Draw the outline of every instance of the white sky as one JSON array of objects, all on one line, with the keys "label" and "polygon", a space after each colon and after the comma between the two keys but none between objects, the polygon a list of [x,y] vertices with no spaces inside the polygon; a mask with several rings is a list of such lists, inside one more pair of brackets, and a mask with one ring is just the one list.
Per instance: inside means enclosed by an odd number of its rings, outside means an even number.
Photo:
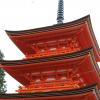
[{"label": "white sky", "polygon": [[[4,30],[23,30],[46,26],[56,24],[57,9],[58,5],[58,0],[0,0],[0,48],[3,52],[5,55],[5,59],[9,60],[12,59],[22,59],[24,56],[15,46],[9,39],[6,34]],[[65,14],[65,22],[73,21],[74,20],[82,17],[88,14],[90,14],[94,31],[95,34],[99,45],[100,45],[100,7],[100,0],[64,0],[65,10],[64,8]],[[8,88],[8,93],[12,93],[15,92],[15,91],[19,85],[19,83],[12,78],[7,74],[6,77]]]}]

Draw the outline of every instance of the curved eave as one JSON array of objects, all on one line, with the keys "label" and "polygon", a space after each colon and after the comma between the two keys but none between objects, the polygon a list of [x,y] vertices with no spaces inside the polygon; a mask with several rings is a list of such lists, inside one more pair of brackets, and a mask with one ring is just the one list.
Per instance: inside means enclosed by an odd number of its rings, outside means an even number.
[{"label": "curved eave", "polygon": [[8,68],[9,70],[10,66],[16,67],[14,66],[18,67],[17,66],[25,65],[24,66],[26,65],[27,67],[27,64],[32,64],[32,65],[44,63],[49,63],[59,61],[67,60],[69,63],[71,60],[71,59],[75,58],[75,59],[87,56],[88,54],[90,56],[91,60],[92,60],[98,74],[100,77],[100,73],[99,69],[100,71],[98,64],[96,62],[93,51],[93,48],[87,48],[89,49],[84,49],[84,50],[73,53],[60,55],[47,57],[36,58],[34,59],[35,58],[31,59],[15,60],[0,60],[1,67],[0,65],[0,67],[6,69],[4,68]]},{"label": "curved eave", "polygon": [[[78,64],[78,66],[80,65],[82,69],[85,66],[89,66],[87,67],[86,68],[90,67],[88,68],[93,68],[94,71],[95,69],[95,75],[99,77],[100,77],[99,67],[98,66],[94,58],[93,52],[92,49],[88,49],[90,50],[86,50],[82,52],[75,53],[68,55],[67,54],[63,56],[47,58],[35,59],[28,60],[16,61],[18,62],[14,61],[0,61],[1,65],[0,67],[5,69],[9,74],[22,84],[25,85],[29,84],[29,81],[22,76],[19,75],[23,73],[22,72],[21,73],[22,69],[24,74],[25,73],[28,71],[28,72],[33,71],[31,72],[36,72],[41,70],[45,71],[43,70],[53,70],[55,68],[61,68],[62,65],[65,69],[66,66],[63,65],[66,65],[73,66],[73,63],[76,67]],[[55,64],[55,67],[50,67],[53,65],[54,66]],[[49,66],[50,64],[51,66]]]},{"label": "curved eave", "polygon": [[[40,28],[32,29],[28,30],[16,31],[10,31],[6,30],[6,31],[8,35],[12,40],[12,41],[16,41],[12,39],[14,38],[13,37],[19,37],[23,39],[23,36],[29,36],[34,34],[38,34],[39,36],[40,33],[53,31],[57,30],[55,31],[59,30],[58,31],[62,29],[70,28],[76,26],[84,24],[86,24],[90,34],[87,35],[89,36],[90,35],[91,40],[90,43],[92,40],[92,43],[94,50],[96,61],[100,61],[100,50],[95,36],[93,30],[91,22],[90,15],[88,15],[84,17],[74,21],[66,23],[54,25]],[[30,50],[25,49],[25,50],[21,47],[19,47],[22,52],[26,55],[26,51],[27,52],[31,54],[31,47]],[[16,43],[16,42],[14,43],[18,46]],[[16,38],[18,39],[20,38]]]},{"label": "curved eave", "polygon": [[46,57],[36,58],[27,59],[19,60],[0,60],[0,64],[4,66],[18,65],[23,64],[27,64],[34,63],[32,64],[43,62],[53,61],[58,60],[69,59],[78,57],[83,56],[89,54],[91,54],[93,57],[94,59],[93,49],[91,48],[87,48],[89,49],[84,49],[84,50],[72,53],[59,55]]},{"label": "curved eave", "polygon": [[[48,97],[58,97],[67,96],[65,97],[69,96],[67,97],[72,96],[74,96],[79,94],[83,95],[82,94],[91,92],[95,93],[96,99],[100,100],[98,99],[100,99],[99,90],[97,88],[97,84],[93,84],[93,85],[88,86],[78,89],[69,90],[59,91],[44,92],[38,93],[29,93],[15,94],[0,94],[0,99],[6,100],[7,99],[21,99],[25,98],[28,99],[26,98],[34,99],[32,98],[37,99],[35,98],[43,100],[44,96],[45,98]],[[52,100],[54,99],[49,99]]]},{"label": "curved eave", "polygon": [[[61,29],[68,28],[74,26],[79,25],[85,22],[88,22],[90,25],[90,15],[88,15],[84,17],[77,20],[65,23],[59,24],[57,24],[50,26],[38,28],[26,30],[15,31],[5,30],[9,36],[14,36],[23,35],[27,35],[40,32],[44,32],[56,30],[59,30],[59,27]],[[91,26],[91,28],[92,28],[92,27]]]}]

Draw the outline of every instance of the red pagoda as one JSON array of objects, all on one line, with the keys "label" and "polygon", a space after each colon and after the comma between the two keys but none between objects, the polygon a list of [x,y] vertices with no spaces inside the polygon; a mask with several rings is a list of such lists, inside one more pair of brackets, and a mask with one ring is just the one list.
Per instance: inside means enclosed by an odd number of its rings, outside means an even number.
[{"label": "red pagoda", "polygon": [[62,100],[60,99],[67,100],[100,100],[100,74],[99,67],[97,63],[98,62],[100,61],[100,54],[99,47],[96,40],[92,27],[89,15],[75,21],[67,23],[63,23],[63,0],[59,0],[59,6],[57,20],[57,25],[49,26],[40,28],[21,31],[6,31],[11,40],[15,43],[18,48],[25,54],[26,58],[22,60],[10,60],[12,61],[2,60],[0,62],[0,67],[2,68],[19,82],[24,86],[19,86],[19,88],[15,91],[19,92],[15,94],[0,94],[0,100]]}]

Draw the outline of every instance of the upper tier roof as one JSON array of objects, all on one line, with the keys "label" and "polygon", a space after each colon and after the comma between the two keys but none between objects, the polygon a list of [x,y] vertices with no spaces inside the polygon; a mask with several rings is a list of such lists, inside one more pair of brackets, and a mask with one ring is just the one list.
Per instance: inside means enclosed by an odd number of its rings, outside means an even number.
[{"label": "upper tier roof", "polygon": [[[80,50],[88,48],[93,47],[93,48],[95,55],[96,61],[100,61],[100,54],[99,47],[96,40],[92,27],[90,19],[90,15],[86,16],[82,18],[75,21],[74,21],[67,23],[61,24],[50,26],[34,29],[19,31],[7,31],[6,29],[6,31],[8,35],[11,39],[26,56],[30,56],[35,54],[37,52],[36,48],[34,49],[33,45],[42,44],[40,43],[45,44],[47,44],[48,40],[49,42],[56,41],[54,42],[60,41],[59,43],[63,40],[67,40],[72,37],[76,37],[74,38],[77,39],[77,42],[79,45]],[[41,45],[42,47],[44,46],[42,45]],[[48,46],[50,45],[49,43]],[[73,52],[75,51],[70,51]],[[56,43],[55,45],[57,45]],[[73,41],[73,38],[72,39]]]}]

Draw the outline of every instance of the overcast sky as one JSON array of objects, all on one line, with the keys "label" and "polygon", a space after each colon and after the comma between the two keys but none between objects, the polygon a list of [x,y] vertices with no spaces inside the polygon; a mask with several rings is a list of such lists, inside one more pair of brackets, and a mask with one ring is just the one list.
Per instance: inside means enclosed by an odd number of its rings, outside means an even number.
[{"label": "overcast sky", "polygon": [[[58,5],[58,0],[0,0],[0,48],[5,55],[5,59],[9,60],[14,59],[22,59],[24,56],[15,46],[10,40],[7,36],[4,30],[23,30],[46,26],[56,24],[57,9]],[[64,0],[64,9],[65,13],[64,14],[65,18],[64,22],[67,22],[72,21],[87,15],[90,14],[94,31],[95,34],[99,45],[100,45],[100,5],[99,0]],[[15,91],[19,85],[19,83],[12,78],[7,74],[6,77],[7,82],[8,86],[8,93],[10,93],[15,92]]]}]

